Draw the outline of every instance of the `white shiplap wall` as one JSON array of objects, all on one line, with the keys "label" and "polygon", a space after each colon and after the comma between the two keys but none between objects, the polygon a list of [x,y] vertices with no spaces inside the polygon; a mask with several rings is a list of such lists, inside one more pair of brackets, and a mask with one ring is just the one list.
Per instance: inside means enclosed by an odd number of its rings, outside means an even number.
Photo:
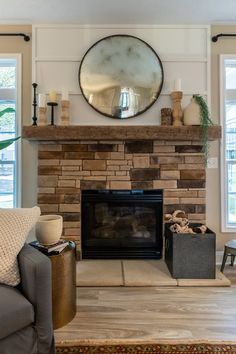
[{"label": "white shiplap wall", "polygon": [[[70,100],[71,104],[70,113],[71,124],[80,125],[153,125],[160,124],[160,108],[165,107],[171,107],[170,93],[173,89],[175,78],[181,78],[183,95],[182,105],[183,109],[189,102],[192,95],[198,93],[204,95],[207,99],[210,108],[210,26],[144,26],[138,25],[134,26],[113,26],[109,25],[103,26],[55,25],[34,25],[33,30],[33,82],[38,83],[38,93],[48,93],[54,88],[59,94],[62,89],[68,89],[70,93]],[[164,85],[160,96],[151,108],[140,116],[126,120],[113,119],[103,116],[90,107],[83,97],[79,88],[78,79],[78,72],[81,59],[90,46],[100,39],[113,34],[127,34],[135,36],[147,42],[158,54],[163,64],[164,72]],[[60,104],[56,113],[56,123],[60,114]]]}]

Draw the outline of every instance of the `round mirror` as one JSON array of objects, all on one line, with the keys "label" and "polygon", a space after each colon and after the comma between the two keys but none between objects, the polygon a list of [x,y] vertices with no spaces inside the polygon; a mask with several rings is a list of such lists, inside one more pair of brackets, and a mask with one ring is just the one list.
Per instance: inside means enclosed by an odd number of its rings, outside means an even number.
[{"label": "round mirror", "polygon": [[147,43],[140,39],[129,35],[114,35],[102,39],[93,45],[85,54],[81,62],[79,72],[79,82],[82,93],[88,103],[97,111],[104,115],[114,118],[128,118],[136,116],[147,110],[157,99],[161,91],[163,83],[163,69],[162,64],[158,56],[155,52]]}]

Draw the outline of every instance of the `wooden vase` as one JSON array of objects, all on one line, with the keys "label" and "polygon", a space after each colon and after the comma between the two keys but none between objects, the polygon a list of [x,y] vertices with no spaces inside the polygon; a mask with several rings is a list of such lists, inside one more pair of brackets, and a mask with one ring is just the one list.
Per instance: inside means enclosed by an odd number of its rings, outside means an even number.
[{"label": "wooden vase", "polygon": [[183,111],[181,107],[181,100],[183,95],[182,91],[175,91],[171,93],[171,97],[173,105],[173,109],[172,113],[173,121],[172,125],[175,126],[182,126],[183,124]]},{"label": "wooden vase", "polygon": [[47,119],[46,114],[47,108],[45,107],[39,107],[39,112],[38,110],[39,115],[38,122],[38,126],[45,126],[47,123]]},{"label": "wooden vase", "polygon": [[61,102],[61,106],[62,110],[60,120],[60,125],[64,125],[65,126],[70,124],[69,109],[70,104],[69,100],[62,100]]}]

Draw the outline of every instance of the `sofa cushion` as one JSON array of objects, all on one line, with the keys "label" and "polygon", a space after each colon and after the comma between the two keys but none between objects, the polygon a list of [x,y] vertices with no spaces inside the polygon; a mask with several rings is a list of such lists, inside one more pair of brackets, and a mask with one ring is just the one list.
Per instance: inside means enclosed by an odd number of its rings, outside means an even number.
[{"label": "sofa cushion", "polygon": [[15,286],[20,282],[20,278],[17,260],[17,256],[22,248],[24,244],[28,234],[37,221],[40,215],[40,207],[34,207],[32,208],[0,209],[0,283],[2,283]]},{"label": "sofa cushion", "polygon": [[26,327],[34,322],[34,310],[32,304],[21,294],[19,290],[13,287],[5,285],[0,285],[0,315],[1,319],[0,332],[0,339],[4,338],[9,335],[25,327]]}]

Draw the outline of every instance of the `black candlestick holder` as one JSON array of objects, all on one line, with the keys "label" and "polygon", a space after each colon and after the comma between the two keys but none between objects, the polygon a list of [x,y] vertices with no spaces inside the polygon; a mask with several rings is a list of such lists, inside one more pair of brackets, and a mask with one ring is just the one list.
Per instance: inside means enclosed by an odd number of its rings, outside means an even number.
[{"label": "black candlestick holder", "polygon": [[48,102],[47,105],[51,107],[51,125],[54,125],[54,107],[58,106],[59,105],[55,102]]},{"label": "black candlestick holder", "polygon": [[36,126],[37,126],[37,122],[36,109],[37,105],[36,94],[36,89],[38,85],[35,83],[32,84],[33,88],[33,105],[32,103],[33,107],[33,118],[32,116],[33,124],[31,125]]}]

